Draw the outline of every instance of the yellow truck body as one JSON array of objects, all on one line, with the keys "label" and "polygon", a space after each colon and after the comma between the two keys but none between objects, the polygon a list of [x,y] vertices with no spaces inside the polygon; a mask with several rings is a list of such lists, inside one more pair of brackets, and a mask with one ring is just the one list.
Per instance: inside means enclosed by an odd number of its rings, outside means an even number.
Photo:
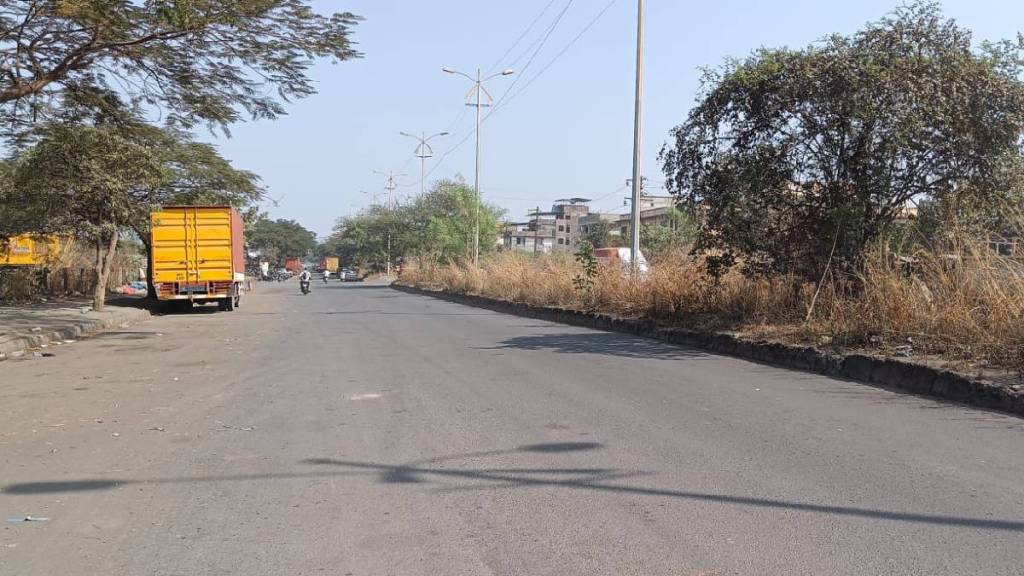
[{"label": "yellow truck body", "polygon": [[239,299],[245,278],[244,242],[241,216],[233,208],[225,206],[171,206],[153,212],[151,216],[151,253],[154,285],[159,300],[220,301],[222,308],[233,310]]},{"label": "yellow truck body", "polygon": [[35,236],[27,234],[10,238],[5,241],[0,240],[0,265],[9,266],[50,266],[58,264],[66,249],[65,242],[59,237],[54,235],[44,236]]},{"label": "yellow truck body", "polygon": [[338,257],[323,257],[320,265],[322,270],[326,270],[332,273],[337,273],[340,267],[339,262],[340,262]]}]

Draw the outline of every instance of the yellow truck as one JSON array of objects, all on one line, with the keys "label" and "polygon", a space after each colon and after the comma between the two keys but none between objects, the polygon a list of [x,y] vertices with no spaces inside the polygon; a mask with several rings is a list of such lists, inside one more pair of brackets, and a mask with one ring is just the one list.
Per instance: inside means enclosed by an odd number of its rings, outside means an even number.
[{"label": "yellow truck", "polygon": [[186,304],[217,302],[221,310],[232,311],[239,305],[245,280],[245,265],[243,223],[240,213],[228,206],[167,206],[151,214],[151,252],[154,286],[157,298],[162,301]]},{"label": "yellow truck", "polygon": [[52,266],[58,264],[61,258],[70,246],[71,239],[63,240],[56,235],[36,236],[27,234],[10,238],[6,240],[0,239],[0,266]]},{"label": "yellow truck", "polygon": [[330,272],[335,275],[339,269],[339,257],[324,257],[321,259],[320,266],[321,270],[325,270]]}]

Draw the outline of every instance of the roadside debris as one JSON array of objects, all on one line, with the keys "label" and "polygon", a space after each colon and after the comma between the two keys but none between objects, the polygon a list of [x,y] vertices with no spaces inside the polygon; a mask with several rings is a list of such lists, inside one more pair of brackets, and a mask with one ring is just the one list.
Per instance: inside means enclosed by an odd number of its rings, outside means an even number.
[{"label": "roadside debris", "polygon": [[894,348],[894,354],[899,357],[909,357],[913,356],[913,347],[910,345],[901,345]]},{"label": "roadside debris", "polygon": [[361,394],[350,396],[348,400],[354,401],[358,401],[374,399],[378,399],[383,396],[380,394],[369,393],[367,394]]},{"label": "roadside debris", "polygon": [[12,523],[35,522],[43,522],[48,521],[51,519],[46,517],[25,516],[21,517],[8,518],[8,522]]},{"label": "roadside debris", "polygon": [[226,429],[242,431],[253,431],[255,428],[251,426],[247,427],[240,427],[226,424],[219,420],[215,420],[215,423]]}]

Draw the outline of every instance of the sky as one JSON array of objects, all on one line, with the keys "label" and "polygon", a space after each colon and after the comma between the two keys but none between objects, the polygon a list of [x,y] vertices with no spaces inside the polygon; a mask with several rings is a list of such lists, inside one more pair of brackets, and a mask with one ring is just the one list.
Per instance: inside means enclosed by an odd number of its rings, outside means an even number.
[{"label": "sky", "polygon": [[[231,138],[205,134],[235,166],[260,174],[271,198],[264,206],[272,218],[290,218],[326,238],[339,217],[354,214],[374,201],[383,202],[385,178],[374,171],[401,173],[396,198],[400,202],[420,192],[420,161],[413,156],[417,143],[399,133],[452,133],[432,141],[435,157],[427,162],[428,181],[461,175],[471,185],[474,172],[474,109],[464,106],[469,80],[441,72],[445,66],[474,75],[478,67],[486,71],[514,67],[516,75],[497,77],[486,85],[497,101],[509,94],[482,126],[481,190],[484,201],[506,208],[508,219],[523,220],[536,205],[546,210],[558,198],[579,197],[593,199],[592,210],[625,213],[626,181],[631,176],[636,36],[636,0],[432,0],[313,0],[314,7],[322,13],[348,11],[365,18],[353,31],[363,58],[336,64],[321,61],[310,70],[319,94],[290,104],[287,115],[275,121],[248,122],[231,127]],[[760,47],[803,47],[831,33],[852,33],[898,6],[896,0],[719,0],[715,1],[646,0],[644,168],[651,195],[664,180],[657,158],[673,127],[683,122],[698,93],[701,67],[719,66],[728,57],[744,57]],[[944,0],[944,13],[975,33],[975,41],[1014,38],[1024,27],[1024,3],[1019,0]]]}]

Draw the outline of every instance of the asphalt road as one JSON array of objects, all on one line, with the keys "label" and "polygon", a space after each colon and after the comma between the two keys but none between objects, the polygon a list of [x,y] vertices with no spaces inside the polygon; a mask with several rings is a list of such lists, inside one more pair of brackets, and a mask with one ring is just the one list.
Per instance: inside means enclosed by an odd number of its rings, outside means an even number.
[{"label": "asphalt road", "polygon": [[[1024,420],[624,336],[502,315],[394,291],[382,285],[315,285],[305,298],[294,284],[264,285],[235,312],[167,316],[115,333],[57,348],[55,357],[0,362],[0,574],[7,575],[554,575],[1020,575],[1024,567]],[[10,523],[28,515],[49,520]]]}]

